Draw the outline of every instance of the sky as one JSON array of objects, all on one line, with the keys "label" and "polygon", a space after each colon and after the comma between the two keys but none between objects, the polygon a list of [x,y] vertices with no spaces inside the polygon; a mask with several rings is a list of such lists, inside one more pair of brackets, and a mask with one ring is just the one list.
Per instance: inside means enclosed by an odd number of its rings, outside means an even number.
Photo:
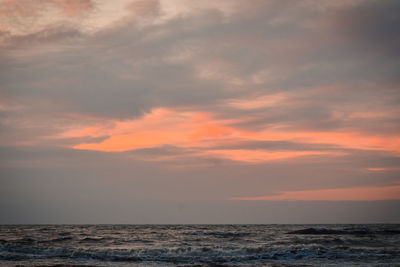
[{"label": "sky", "polygon": [[343,0],[329,1],[307,0],[223,0],[217,1],[163,0],[0,0],[0,223],[400,223],[400,49],[400,0]]}]

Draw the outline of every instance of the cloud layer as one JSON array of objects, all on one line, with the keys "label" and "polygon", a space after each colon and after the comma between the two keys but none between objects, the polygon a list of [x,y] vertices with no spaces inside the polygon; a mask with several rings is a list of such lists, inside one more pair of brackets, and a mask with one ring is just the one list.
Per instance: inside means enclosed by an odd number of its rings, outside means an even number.
[{"label": "cloud layer", "polygon": [[[0,0],[0,144],[2,151],[2,186],[17,189],[32,175],[48,181],[58,176],[73,189],[78,178],[99,179],[112,188],[110,177],[118,176],[138,195],[137,199],[173,199],[180,201],[212,199],[220,201],[229,199],[298,200],[388,200],[398,193],[400,154],[400,101],[399,82],[399,1],[337,1],[333,2],[307,1],[238,1],[126,0],[111,1],[79,0],[74,1],[52,0],[18,1]],[[98,167],[89,163],[96,158],[105,166]],[[5,201],[16,203],[10,195]],[[154,189],[148,182],[164,189]],[[124,188],[117,185],[117,194]],[[98,190],[106,194],[112,190]],[[325,193],[333,197],[321,198]]]}]

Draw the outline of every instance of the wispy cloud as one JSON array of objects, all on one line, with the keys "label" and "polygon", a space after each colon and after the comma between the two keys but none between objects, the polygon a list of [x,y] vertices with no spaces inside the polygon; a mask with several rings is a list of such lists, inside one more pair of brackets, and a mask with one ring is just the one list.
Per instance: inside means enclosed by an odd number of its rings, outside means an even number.
[{"label": "wispy cloud", "polygon": [[326,189],[316,190],[311,190],[289,191],[280,192],[276,195],[252,197],[243,197],[231,198],[231,200],[255,200],[278,201],[351,201],[367,201],[390,200],[400,200],[400,185],[394,185],[390,186],[361,187],[349,188]]},{"label": "wispy cloud", "polygon": [[[235,124],[245,121],[247,117],[234,119],[219,119],[220,115],[202,111],[196,111],[165,109],[156,109],[140,118],[131,120],[101,120],[90,126],[80,126],[70,129],[52,137],[61,139],[65,138],[104,137],[100,142],[80,143],[73,145],[73,149],[82,149],[102,151],[125,151],[144,148],[151,148],[168,145],[184,148],[191,148],[195,147],[202,148],[201,154],[214,157],[228,158],[232,160],[248,162],[266,162],[272,160],[281,160],[304,156],[321,155],[342,156],[347,154],[346,149],[371,150],[384,151],[396,155],[400,154],[400,146],[399,139],[395,136],[381,136],[371,135],[359,132],[345,131],[303,131],[294,129],[286,125],[279,127],[273,126],[257,131],[235,127]],[[281,146],[280,152],[276,147],[272,152],[267,147],[257,146],[236,148],[234,147],[245,142],[275,142]],[[294,151],[282,145],[284,142],[288,143],[292,142],[300,145]],[[310,145],[320,145],[320,149],[307,150]],[[220,148],[229,144],[232,148]],[[333,151],[329,147],[335,146],[337,150]],[[321,145],[325,145],[328,149],[323,149]]]}]

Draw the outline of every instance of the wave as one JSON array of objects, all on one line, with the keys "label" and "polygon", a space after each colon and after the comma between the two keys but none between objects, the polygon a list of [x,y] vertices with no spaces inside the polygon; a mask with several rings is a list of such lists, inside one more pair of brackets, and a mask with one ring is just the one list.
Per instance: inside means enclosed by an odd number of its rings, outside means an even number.
[{"label": "wave", "polygon": [[100,243],[107,240],[109,240],[112,238],[104,237],[95,238],[93,237],[87,237],[82,239],[78,242],[85,243]]},{"label": "wave", "polygon": [[110,266],[167,266],[171,265],[190,266],[218,265],[233,266],[275,265],[279,266],[309,264],[316,266],[326,265],[343,266],[347,265],[378,266],[383,263],[389,266],[400,262],[399,234],[400,225],[266,225],[236,226],[228,225],[174,226],[100,226],[89,227],[73,226],[45,226],[51,229],[47,232],[37,230],[44,227],[32,226],[18,226],[17,230],[6,227],[0,236],[0,266],[7,266],[15,264],[21,266],[30,266],[32,262],[39,262],[45,266],[50,266],[49,263],[67,262],[72,264]]},{"label": "wave", "polygon": [[200,235],[208,236],[212,236],[225,238],[232,237],[241,237],[250,235],[250,233],[238,232],[240,233],[232,232],[217,232],[199,231],[195,231],[193,232],[186,232],[183,234],[189,235],[193,235],[202,236]]},{"label": "wave", "polygon": [[186,246],[171,248],[126,249],[111,249],[53,248],[6,246],[0,246],[0,260],[31,260],[47,258],[50,259],[54,258],[84,260],[92,260],[112,262],[153,262],[176,263],[207,263],[211,262],[232,263],[252,263],[274,261],[284,261],[288,262],[302,260],[315,260],[326,258],[340,260],[350,260],[355,261],[360,259],[367,260],[378,261],[383,259],[387,260],[395,257],[398,251],[394,250],[370,249],[356,249],[347,247],[339,246],[332,248],[314,245],[306,246],[284,246],[270,247],[266,246],[244,247],[237,247],[231,248],[227,247],[215,246],[196,247]]},{"label": "wave", "polygon": [[70,235],[73,233],[69,232],[62,232],[57,234],[60,236],[65,236]]},{"label": "wave", "polygon": [[64,242],[73,240],[73,238],[71,237],[62,237],[60,238],[51,239],[47,240],[42,240],[38,242],[40,243],[51,243]]},{"label": "wave", "polygon": [[28,237],[24,238],[14,240],[10,240],[0,239],[0,244],[3,245],[11,244],[11,245],[30,246],[37,244],[41,244],[48,243],[48,244],[52,243],[56,243],[70,241],[74,239],[71,237],[65,237],[50,239],[36,239]]},{"label": "wave", "polygon": [[396,235],[400,234],[400,230],[388,229],[373,231],[375,230],[365,229],[350,229],[338,230],[334,229],[318,228],[307,228],[305,229],[304,229],[293,231],[288,232],[287,234],[291,234],[312,235],[372,235],[376,234],[385,235]]}]

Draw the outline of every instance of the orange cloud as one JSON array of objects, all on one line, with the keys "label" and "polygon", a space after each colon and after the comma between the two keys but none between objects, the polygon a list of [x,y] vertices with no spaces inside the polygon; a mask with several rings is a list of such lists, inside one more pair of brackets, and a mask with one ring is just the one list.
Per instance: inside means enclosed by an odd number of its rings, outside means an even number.
[{"label": "orange cloud", "polygon": [[330,144],[345,148],[351,148],[365,150],[380,150],[400,154],[400,139],[392,136],[371,136],[356,132],[325,132],[297,131],[277,126],[261,131],[246,131],[234,126],[234,123],[246,121],[246,119],[239,120],[217,119],[217,115],[209,112],[190,111],[159,108],[153,110],[139,119],[121,121],[108,119],[86,127],[78,127],[70,129],[56,137],[61,138],[96,137],[109,137],[97,143],[85,143],[77,144],[72,148],[80,149],[117,152],[168,145],[185,148],[194,147],[202,148],[196,155],[216,157],[252,163],[258,163],[276,160],[284,160],[299,157],[320,155],[335,156],[342,156],[345,152],[329,151],[311,151],[307,150],[297,151],[284,150],[280,151],[270,151],[259,149],[214,149],[215,146],[230,145],[245,141],[288,141],[297,143],[318,144]]},{"label": "orange cloud", "polygon": [[343,155],[343,153],[323,151],[270,151],[260,150],[238,149],[228,149],[226,150],[211,150],[204,153],[205,155],[218,157],[238,161],[242,161],[252,163],[259,163],[271,161],[285,160],[298,157],[320,155],[329,155],[334,156]]},{"label": "orange cloud", "polygon": [[246,197],[231,198],[231,200],[257,200],[280,201],[295,201],[299,200],[304,201],[365,201],[388,200],[400,200],[400,185],[395,185],[391,186],[369,187],[340,188],[338,189],[309,190],[297,191],[291,191],[279,192],[279,194],[270,196]]},{"label": "orange cloud", "polygon": [[378,172],[391,171],[395,171],[400,170],[400,168],[367,168],[366,170],[374,172]]},{"label": "orange cloud", "polygon": [[210,124],[206,123],[207,124],[201,124],[199,125],[194,133],[190,135],[190,140],[195,141],[201,140],[207,138],[218,138],[229,135],[230,134],[234,132],[234,130],[233,129],[228,127],[220,126],[214,124]]},{"label": "orange cloud", "polygon": [[365,150],[376,150],[389,151],[400,155],[400,138],[396,136],[377,136],[379,135],[372,136],[357,132],[328,132],[316,131],[312,132],[283,130],[276,130],[272,130],[259,132],[247,132],[243,134],[250,139],[257,140],[268,140],[272,141],[285,140],[313,144],[332,144],[347,148],[351,148]]},{"label": "orange cloud", "polygon": [[178,112],[166,109],[156,109],[139,120],[131,120],[113,123],[110,128],[103,128],[89,127],[82,129],[69,131],[63,134],[62,137],[83,137],[88,135],[92,137],[109,135],[111,137],[99,143],[80,144],[73,147],[76,149],[83,149],[105,151],[124,151],[141,148],[146,148],[164,145],[172,145],[185,147],[195,145],[200,145],[199,142],[208,140],[222,138],[234,131],[228,127],[217,125],[224,122],[212,119],[210,114],[199,112]]},{"label": "orange cloud", "polygon": [[92,8],[92,4],[91,0],[46,0],[49,2],[54,4],[63,10],[64,13],[69,16],[75,16],[87,11]]},{"label": "orange cloud", "polygon": [[268,95],[264,96],[260,96],[253,99],[233,99],[229,100],[226,104],[231,107],[239,109],[248,110],[261,108],[265,107],[276,106],[282,104],[283,102],[288,100],[288,98],[287,94],[283,93],[279,93],[279,94]]}]

